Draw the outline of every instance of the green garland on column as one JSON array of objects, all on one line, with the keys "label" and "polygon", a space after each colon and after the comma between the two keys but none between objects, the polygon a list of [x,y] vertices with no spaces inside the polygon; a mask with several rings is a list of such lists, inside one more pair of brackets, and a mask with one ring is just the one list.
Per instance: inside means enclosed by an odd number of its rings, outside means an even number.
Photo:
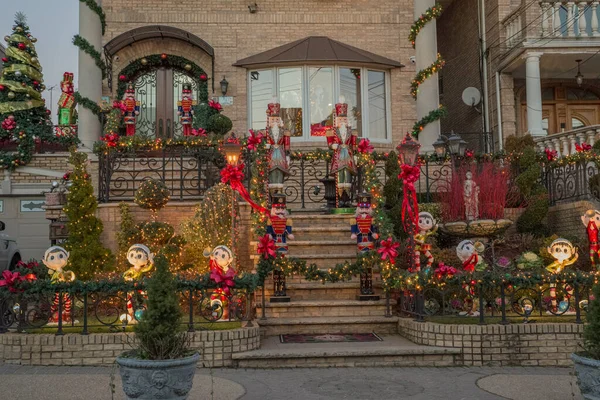
[{"label": "green garland on column", "polygon": [[73,39],[73,44],[78,47],[90,56],[94,60],[97,67],[101,70],[102,74],[102,79],[105,79],[107,75],[106,66],[104,62],[101,57],[101,55],[86,39],[79,35],[75,35]]},{"label": "green garland on column", "polygon": [[85,108],[89,110],[95,115],[96,115],[101,122],[102,122],[102,115],[101,117],[102,110],[101,108],[97,103],[90,99],[81,95],[79,92],[74,92],[74,96],[77,103],[78,104]]},{"label": "green garland on column", "polygon": [[[415,100],[417,99],[420,85],[427,79],[435,74],[444,67],[445,62],[438,52],[437,58],[430,66],[417,72],[411,83],[411,94]],[[416,39],[419,33],[426,24],[442,15],[442,8],[439,3],[428,9],[413,24],[410,31],[409,40],[415,49]],[[411,134],[418,138],[419,133],[425,128],[425,126],[438,120],[447,114],[446,110],[441,104],[439,108],[431,111],[424,117],[413,125]]]},{"label": "green garland on column", "polygon": [[106,25],[106,17],[101,6],[97,4],[95,0],[80,0],[80,2],[85,3],[88,7],[92,11],[97,14],[100,20],[102,29],[102,35],[106,34],[105,33]]}]

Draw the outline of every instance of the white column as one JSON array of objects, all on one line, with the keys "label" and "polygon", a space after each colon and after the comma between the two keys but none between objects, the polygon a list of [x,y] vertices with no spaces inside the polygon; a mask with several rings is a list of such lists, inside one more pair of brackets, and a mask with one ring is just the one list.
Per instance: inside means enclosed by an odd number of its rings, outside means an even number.
[{"label": "white column", "polygon": [[[437,57],[437,39],[436,20],[434,19],[423,27],[417,36],[415,44],[416,68],[416,72],[426,68],[436,61]],[[426,116],[430,112],[439,108],[439,93],[438,74],[436,73],[427,79],[420,86],[416,107],[418,120]],[[425,153],[434,151],[432,144],[438,139],[440,133],[440,124],[439,120],[427,125],[420,134],[418,139],[421,144],[421,152]],[[430,8],[436,4],[436,0],[414,0],[414,19],[416,20]]]},{"label": "white column", "polygon": [[548,10],[551,8],[550,4],[546,3],[540,3],[541,10],[542,16],[542,37],[545,37],[551,30],[551,28],[549,28],[549,22],[551,23],[552,21],[550,17],[549,19],[549,14]]},{"label": "white column", "polygon": [[540,59],[543,53],[537,52],[530,52],[525,55],[526,61],[526,85],[527,107],[527,128],[529,133],[533,136],[541,136],[545,135],[542,125],[542,101],[541,88],[540,65]]},{"label": "white column", "polygon": [[587,1],[583,2],[579,2],[576,7],[578,14],[579,31],[579,35],[577,36],[583,36],[587,34],[587,23],[585,14],[585,10],[587,6]]},{"label": "white column", "polygon": [[575,25],[574,11],[575,3],[571,1],[567,2],[567,18],[566,22],[567,26],[567,36],[570,37],[574,37],[575,33],[574,29]]},{"label": "white column", "polygon": [[[100,102],[102,94],[102,77],[101,70],[96,66],[95,62],[88,54],[79,49],[78,62],[78,90],[81,95],[95,102]],[[102,53],[102,31],[99,17],[83,2],[79,2],[79,35],[86,39],[96,50]],[[87,109],[79,105],[78,110],[78,134],[84,149],[88,151],[92,150],[94,142],[100,139],[101,131],[101,125],[97,116]],[[100,6],[103,0],[95,0]]]},{"label": "white column", "polygon": [[561,138],[561,147],[563,150],[563,155],[566,156],[570,155],[572,153],[571,146],[568,136],[567,138],[566,136]]}]

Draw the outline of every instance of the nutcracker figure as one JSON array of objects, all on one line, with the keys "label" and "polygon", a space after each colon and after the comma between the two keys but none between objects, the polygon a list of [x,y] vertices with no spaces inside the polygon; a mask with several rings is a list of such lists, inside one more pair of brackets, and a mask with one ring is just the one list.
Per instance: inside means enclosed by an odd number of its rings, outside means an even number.
[{"label": "nutcracker figure", "polygon": [[[563,271],[564,268],[575,263],[578,258],[577,250],[569,240],[561,238],[555,239],[547,249],[548,253],[556,260],[546,267],[547,271],[553,274],[558,274]],[[551,310],[547,311],[550,313],[555,313],[558,309],[557,304],[556,283],[550,283],[550,290]],[[566,287],[567,297],[573,293],[573,289],[567,285]],[[568,298],[565,304],[566,309],[560,311],[566,311],[568,308]]]},{"label": "nutcracker figure", "polygon": [[283,191],[284,183],[284,177],[289,174],[289,161],[290,141],[291,133],[287,130],[283,130],[284,125],[280,113],[280,105],[277,101],[277,99],[273,99],[273,102],[268,104],[267,113],[267,122],[266,135],[267,141],[266,145],[269,150],[270,161],[269,164],[269,190],[272,195]]},{"label": "nutcracker figure", "polygon": [[126,126],[126,135],[131,136],[135,135],[136,127],[136,119],[140,112],[140,102],[135,100],[135,89],[131,81],[128,85],[125,95],[124,102],[125,106],[124,117],[124,123]]},{"label": "nutcracker figure", "polygon": [[[280,254],[285,256],[288,252],[288,248],[287,239],[294,240],[294,236],[292,230],[293,223],[286,208],[286,195],[278,193],[272,196],[272,204],[271,213],[267,223],[267,232],[275,242],[276,251]],[[286,297],[286,287],[285,276],[282,271],[276,270],[273,271],[274,293],[274,297]]]},{"label": "nutcracker figure", "polygon": [[58,125],[73,125],[75,121],[74,115],[76,103],[74,96],[73,77],[73,73],[65,72],[63,76],[63,79],[60,85],[62,92],[58,104]]},{"label": "nutcracker figure", "polygon": [[335,105],[334,126],[326,132],[328,146],[334,151],[333,159],[331,169],[331,173],[337,173],[338,205],[348,206],[350,198],[350,191],[352,184],[352,176],[356,174],[356,167],[353,155],[357,140],[357,132],[352,130],[347,117],[348,104],[341,102]]},{"label": "nutcracker figure", "polygon": [[589,254],[591,263],[594,267],[598,267],[598,263],[600,260],[600,245],[598,241],[598,227],[600,224],[600,211],[596,210],[588,210],[585,214],[581,219],[586,229],[588,237],[589,245]]},{"label": "nutcracker figure", "polygon": [[236,275],[236,271],[232,266],[234,259],[233,253],[227,246],[219,245],[212,250],[206,249],[203,256],[210,258],[209,264],[210,272],[210,277],[218,286],[209,299],[212,311],[213,319],[225,321],[229,319],[229,301],[232,295],[231,290],[234,286],[234,279]]},{"label": "nutcracker figure", "polygon": [[[358,196],[358,203],[355,214],[355,218],[352,220],[351,231],[351,238],[357,240],[357,253],[365,253],[375,249],[375,242],[379,237],[377,231],[377,227],[374,223],[372,213],[373,213],[371,199],[371,194],[365,193]],[[360,276],[360,285],[361,295],[366,296],[370,296],[374,295],[372,284],[372,268],[368,267]]]},{"label": "nutcracker figure", "polygon": [[[129,249],[127,253],[127,260],[132,266],[123,275],[124,280],[137,282],[142,280],[145,274],[151,270],[153,266],[153,255],[147,246],[140,244],[134,244]],[[131,323],[137,321],[141,318],[143,311],[143,307],[134,308],[134,296],[137,296],[135,303],[139,305],[143,304],[145,293],[140,290],[127,294],[127,314],[122,315],[120,319],[123,322]]]},{"label": "nutcracker figure", "polygon": [[418,222],[418,233],[414,235],[415,246],[414,253],[414,258],[415,268],[417,272],[420,271],[421,259],[421,252],[423,252],[427,259],[427,269],[431,269],[434,259],[431,253],[431,244],[426,243],[427,239],[436,232],[438,227],[435,220],[431,214],[427,212],[420,212]]},{"label": "nutcracker figure", "polygon": [[192,136],[192,124],[194,111],[192,106],[196,105],[195,101],[192,98],[192,88],[190,84],[184,84],[182,91],[182,99],[178,103],[178,114],[180,117],[180,122],[183,128],[183,136]]},{"label": "nutcracker figure", "polygon": [[[64,270],[64,267],[68,264],[69,253],[63,248],[59,246],[51,246],[45,253],[42,261],[48,269],[48,272],[51,276],[51,282],[69,282],[75,280],[75,274],[71,271]],[[51,314],[50,323],[58,323],[60,317],[64,322],[69,322],[71,318],[72,302],[71,297],[68,293],[62,294],[62,310],[61,317],[58,313],[59,303],[61,300],[61,295],[56,292],[54,301],[51,307]]]}]

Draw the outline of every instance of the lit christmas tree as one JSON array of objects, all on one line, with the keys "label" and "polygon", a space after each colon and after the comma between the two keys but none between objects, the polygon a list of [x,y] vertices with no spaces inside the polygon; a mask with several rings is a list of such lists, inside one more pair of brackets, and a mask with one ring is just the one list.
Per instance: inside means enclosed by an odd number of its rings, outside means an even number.
[{"label": "lit christmas tree", "polygon": [[38,60],[34,43],[38,40],[30,34],[25,15],[19,12],[15,17],[15,23],[12,34],[4,38],[7,43],[6,55],[3,59],[3,70],[0,79],[0,139],[17,143],[18,147],[15,152],[0,151],[0,169],[7,169],[12,170],[17,167],[26,164],[31,160],[35,147],[35,138],[45,141],[53,141],[53,132],[48,113],[41,95],[44,90],[42,68]]}]

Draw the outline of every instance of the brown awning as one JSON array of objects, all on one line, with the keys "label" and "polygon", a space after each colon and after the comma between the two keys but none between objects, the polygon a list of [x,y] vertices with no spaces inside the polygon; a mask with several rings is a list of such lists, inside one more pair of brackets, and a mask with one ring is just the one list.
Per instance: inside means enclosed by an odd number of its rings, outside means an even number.
[{"label": "brown awning", "polygon": [[323,36],[311,36],[275,48],[237,61],[233,66],[244,67],[248,68],[262,66],[270,66],[282,64],[316,64],[325,62],[338,64],[343,63],[378,66],[387,68],[404,67],[401,63],[343,43]]}]

